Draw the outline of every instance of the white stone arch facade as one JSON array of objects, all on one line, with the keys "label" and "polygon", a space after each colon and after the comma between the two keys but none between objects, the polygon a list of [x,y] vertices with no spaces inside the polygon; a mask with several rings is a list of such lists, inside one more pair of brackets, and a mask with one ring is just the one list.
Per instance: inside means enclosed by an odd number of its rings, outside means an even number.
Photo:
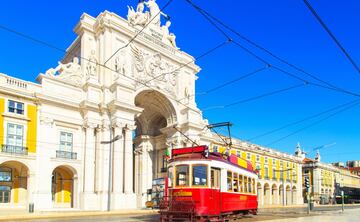
[{"label": "white stone arch facade", "polygon": [[[279,181],[275,181],[259,180],[258,183],[260,185],[260,191],[262,192],[258,192],[258,203],[260,207],[266,205],[283,205],[283,201],[286,205],[298,205],[303,203],[302,201],[302,197],[300,193],[298,188],[298,184],[294,184],[287,182],[283,183]],[[264,189],[265,185],[269,188],[268,191]],[[283,189],[283,184],[285,187],[285,192]],[[286,188],[291,188],[287,190]],[[283,194],[284,192],[284,196],[283,198]]]}]

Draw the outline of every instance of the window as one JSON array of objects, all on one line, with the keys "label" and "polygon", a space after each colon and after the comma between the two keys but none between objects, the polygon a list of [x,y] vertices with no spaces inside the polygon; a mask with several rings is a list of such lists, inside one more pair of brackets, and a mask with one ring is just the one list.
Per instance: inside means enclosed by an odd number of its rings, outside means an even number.
[{"label": "window", "polygon": [[220,152],[218,150],[218,146],[216,145],[214,145],[213,148],[213,152]]},{"label": "window", "polygon": [[171,189],[173,182],[173,167],[169,167],[168,170],[168,187],[170,187]]},{"label": "window", "polygon": [[274,159],[272,159],[272,163],[274,167],[276,164],[276,160]]},{"label": "window", "polygon": [[242,151],[238,150],[236,152],[237,157],[241,157],[241,152]]},{"label": "window", "polygon": [[269,173],[267,165],[264,169],[265,171],[265,178],[268,179],[269,177]]},{"label": "window", "polygon": [[251,158],[251,157],[250,153],[247,153],[247,160],[250,160]]},{"label": "window", "polygon": [[10,182],[12,178],[10,177],[12,177],[11,173],[11,169],[1,168],[0,171],[0,182]]},{"label": "window", "polygon": [[211,168],[211,187],[214,188],[220,188],[220,169],[215,168]]},{"label": "window", "polygon": [[239,178],[238,180],[238,175],[239,174],[235,173],[233,175],[233,191],[235,192],[239,192],[238,182]]},{"label": "window", "polygon": [[258,170],[258,174],[259,178],[262,178],[263,175],[261,173],[261,168],[259,164],[256,165],[256,170]]},{"label": "window", "polygon": [[8,112],[19,114],[23,115],[24,113],[24,103],[17,102],[12,100],[9,100],[8,103]]},{"label": "window", "polygon": [[11,194],[11,188],[8,186],[0,186],[0,203],[9,203],[10,201],[10,196],[11,198],[10,192]]},{"label": "window", "polygon": [[267,165],[268,161],[268,157],[265,157],[265,162]]},{"label": "window", "polygon": [[24,127],[21,125],[14,124],[10,123],[8,123],[7,128],[7,145],[16,146],[22,147],[23,145],[23,135]]},{"label": "window", "polygon": [[272,169],[273,179],[276,179],[276,169],[274,168]]},{"label": "window", "polygon": [[163,155],[162,162],[162,168],[166,170],[163,171],[161,172],[166,172],[167,164],[167,156],[165,155]]},{"label": "window", "polygon": [[251,179],[249,176],[248,181],[248,192],[251,193],[252,191],[252,186]]},{"label": "window", "polygon": [[243,176],[241,175],[239,175],[239,182],[240,192],[244,192],[243,185]]},{"label": "window", "polygon": [[284,172],[280,171],[280,180],[283,181],[283,178]]},{"label": "window", "polygon": [[259,162],[260,160],[260,159],[259,155],[256,155],[256,162]]},{"label": "window", "polygon": [[176,166],[176,186],[189,186],[189,166],[187,165],[180,165]]},{"label": "window", "polygon": [[231,171],[227,171],[227,189],[228,191],[232,191],[232,172]]},{"label": "window", "polygon": [[207,186],[207,166],[205,165],[196,165],[192,167],[193,172],[193,176],[192,185],[197,186]]},{"label": "window", "polygon": [[253,193],[255,194],[256,191],[255,186],[255,180],[253,177],[252,181],[252,185]]},{"label": "window", "polygon": [[244,176],[244,192],[247,193],[248,191],[248,177]]},{"label": "window", "polygon": [[283,161],[280,162],[280,166],[282,169],[283,165]]},{"label": "window", "polygon": [[64,132],[60,132],[60,151],[65,151],[72,152],[73,146],[73,135],[72,133]]}]

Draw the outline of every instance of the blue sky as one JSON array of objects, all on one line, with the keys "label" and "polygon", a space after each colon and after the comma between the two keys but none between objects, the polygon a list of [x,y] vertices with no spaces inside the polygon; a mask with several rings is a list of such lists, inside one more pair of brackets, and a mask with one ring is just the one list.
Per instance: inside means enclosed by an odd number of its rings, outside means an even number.
[{"label": "blue sky", "polygon": [[[324,80],[351,91],[360,93],[360,76],[308,10],[302,0],[290,1],[286,0],[260,1],[205,1],[195,0],[193,1],[244,35],[283,58]],[[204,110],[203,115],[211,122],[231,121],[234,125],[233,134],[238,138],[247,139],[257,135],[357,98],[353,96],[312,86],[301,87],[284,93],[223,109],[205,110],[209,107],[227,104],[264,93],[296,85],[300,82],[274,70],[266,70],[215,92],[197,97],[197,105]],[[125,17],[128,5],[136,6],[137,0],[85,0],[41,1],[16,0],[0,2],[0,24],[65,49],[76,37],[73,29],[83,12],[96,16],[105,9]],[[314,147],[335,142],[337,144],[321,151],[323,161],[329,162],[353,159],[360,159],[360,105],[319,124],[272,145],[273,148],[286,152],[293,152],[298,141],[308,152]],[[0,72],[34,82],[37,75],[56,65],[63,55],[62,53],[19,37],[0,29]],[[195,57],[227,40],[184,0],[175,0],[165,11],[172,19],[171,31],[177,35],[177,42],[179,47]],[[197,81],[197,92],[201,92],[259,68],[264,65],[233,44],[228,44],[212,54],[195,62],[202,68]],[[359,16],[360,2],[356,0],[319,1],[313,0],[310,2],[357,63],[360,64],[360,20]],[[263,146],[317,120],[306,122],[252,141]],[[272,63],[305,78],[305,76],[250,46],[233,36],[238,41]],[[160,6],[165,4],[166,0],[157,0]],[[309,157],[315,156],[313,151]]]}]

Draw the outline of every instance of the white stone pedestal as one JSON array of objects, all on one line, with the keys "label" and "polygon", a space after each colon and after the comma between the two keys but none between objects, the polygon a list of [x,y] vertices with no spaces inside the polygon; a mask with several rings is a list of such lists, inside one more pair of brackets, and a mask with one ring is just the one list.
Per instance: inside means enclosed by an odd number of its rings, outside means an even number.
[{"label": "white stone pedestal", "polygon": [[98,196],[94,193],[81,193],[80,198],[80,208],[83,210],[98,210],[99,208],[99,200]]}]

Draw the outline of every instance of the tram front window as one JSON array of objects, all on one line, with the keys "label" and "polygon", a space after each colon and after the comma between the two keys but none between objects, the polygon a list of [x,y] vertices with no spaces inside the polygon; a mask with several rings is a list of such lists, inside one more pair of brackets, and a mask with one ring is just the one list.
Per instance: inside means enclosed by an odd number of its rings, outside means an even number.
[{"label": "tram front window", "polygon": [[193,166],[193,176],[192,185],[197,186],[207,186],[207,166],[205,165],[197,165]]},{"label": "tram front window", "polygon": [[176,166],[176,186],[189,186],[189,166],[187,165],[180,165]]}]

